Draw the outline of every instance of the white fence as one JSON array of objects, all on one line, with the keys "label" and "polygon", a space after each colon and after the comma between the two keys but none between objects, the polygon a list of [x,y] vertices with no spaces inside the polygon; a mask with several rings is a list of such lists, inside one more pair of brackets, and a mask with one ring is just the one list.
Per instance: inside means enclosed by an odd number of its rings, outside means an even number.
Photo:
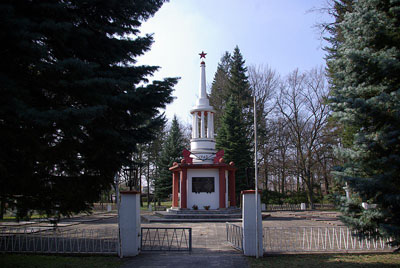
[{"label": "white fence", "polygon": [[21,252],[44,253],[87,253],[116,254],[117,252],[118,234],[118,229],[83,229],[65,230],[42,227],[26,227],[22,228],[4,228],[0,230],[0,252]]},{"label": "white fence", "polygon": [[[301,204],[266,204],[266,207],[265,207],[267,211],[292,211],[301,210]],[[334,204],[327,204],[315,203],[313,204],[306,204],[306,210],[310,210],[314,209],[319,210],[330,210],[335,209],[335,208]]]},{"label": "white fence", "polygon": [[380,238],[360,239],[355,231],[353,231],[345,227],[292,227],[288,228],[270,227],[264,227],[263,241],[264,253],[289,252],[329,252],[374,251],[390,251],[394,250],[386,243],[390,241]]},{"label": "white fence", "polygon": [[117,210],[117,204],[113,203],[94,203],[93,206],[93,211],[113,211]]},{"label": "white fence", "polygon": [[243,250],[243,227],[235,224],[229,223],[227,221],[226,226],[226,239],[232,246],[233,247],[239,250]]},{"label": "white fence", "polygon": [[192,252],[192,228],[168,227],[141,227],[141,251],[187,251]]}]

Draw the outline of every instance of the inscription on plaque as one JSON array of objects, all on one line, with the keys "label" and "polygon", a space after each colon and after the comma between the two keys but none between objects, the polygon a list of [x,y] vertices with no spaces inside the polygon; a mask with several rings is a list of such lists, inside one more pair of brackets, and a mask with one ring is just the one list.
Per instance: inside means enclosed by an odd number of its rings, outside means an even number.
[{"label": "inscription on plaque", "polygon": [[214,177],[192,177],[192,192],[197,193],[205,192],[207,193],[211,193],[215,191],[214,188]]}]

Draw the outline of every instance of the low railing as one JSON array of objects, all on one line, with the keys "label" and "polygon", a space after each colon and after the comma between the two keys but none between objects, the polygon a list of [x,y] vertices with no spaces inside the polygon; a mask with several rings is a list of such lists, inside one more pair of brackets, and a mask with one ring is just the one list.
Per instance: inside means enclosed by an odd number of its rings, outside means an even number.
[{"label": "low railing", "polygon": [[93,211],[110,211],[117,210],[117,204],[113,203],[94,203],[93,206]]},{"label": "low railing", "polygon": [[64,230],[45,227],[21,227],[19,228],[2,228],[0,231],[0,252],[21,252],[44,253],[99,253],[103,254],[108,253],[117,254],[118,233],[116,229],[84,229]]},{"label": "low railing", "polygon": [[264,234],[263,245],[265,253],[282,252],[307,252],[314,251],[318,252],[369,251],[390,251],[394,250],[388,244],[389,240],[387,240],[380,238],[360,239],[355,231],[353,231],[345,227],[291,227],[287,228],[271,227],[264,227]]},{"label": "low railing", "polygon": [[266,210],[269,211],[277,211],[294,210],[300,210],[300,204],[266,204]]},{"label": "low railing", "polygon": [[[266,204],[265,208],[267,212],[268,211],[290,211],[301,210],[301,204]],[[313,204],[306,204],[306,210],[310,210],[314,209],[319,210],[330,210],[335,209],[335,205],[333,204],[329,204],[315,203]]]},{"label": "low railing", "polygon": [[233,247],[240,250],[243,250],[243,230],[242,226],[237,225],[230,223],[227,222],[226,225],[226,239],[232,246]]},{"label": "low railing", "polygon": [[192,251],[192,228],[177,228],[169,227],[171,228],[155,227],[141,227],[141,251]]}]

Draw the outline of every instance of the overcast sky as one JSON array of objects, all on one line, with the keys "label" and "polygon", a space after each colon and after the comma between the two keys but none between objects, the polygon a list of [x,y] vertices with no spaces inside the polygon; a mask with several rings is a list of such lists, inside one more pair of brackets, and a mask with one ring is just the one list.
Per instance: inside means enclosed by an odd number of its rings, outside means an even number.
[{"label": "overcast sky", "polygon": [[153,33],[154,43],[150,51],[140,58],[138,64],[156,65],[162,67],[154,76],[155,80],[167,77],[181,77],[173,94],[176,98],[172,104],[168,105],[165,112],[170,120],[175,113],[181,120],[187,123],[191,122],[189,111],[195,103],[198,93],[200,70],[200,62],[198,53],[204,50],[207,54],[206,61],[206,72],[208,88],[210,86],[219,61],[225,51],[233,52],[234,46],[238,45],[247,65],[268,65],[283,76],[297,68],[304,71],[325,64],[323,46],[318,30],[314,27],[315,23],[331,20],[328,16],[317,12],[307,12],[314,8],[323,7],[327,0],[177,0],[173,0],[163,5],[161,9],[140,28],[142,33]]}]

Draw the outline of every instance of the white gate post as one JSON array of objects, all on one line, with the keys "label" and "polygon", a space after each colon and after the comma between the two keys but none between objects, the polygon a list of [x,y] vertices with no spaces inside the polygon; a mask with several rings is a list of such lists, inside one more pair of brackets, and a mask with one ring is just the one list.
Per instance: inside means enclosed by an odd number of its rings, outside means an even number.
[{"label": "white gate post", "polygon": [[[260,193],[258,199],[258,211],[256,212],[255,196],[255,190],[248,190],[242,191],[243,201],[242,217],[243,231],[243,245],[244,255],[249,256],[263,256],[263,249],[262,226],[262,222]],[[258,214],[258,229],[256,232],[256,213]],[[258,254],[256,254],[257,247],[256,246],[256,235],[258,235]]]},{"label": "white gate post", "polygon": [[140,239],[140,233],[141,229],[140,224],[140,203],[139,198],[141,193],[137,191],[121,191],[121,201],[119,211],[119,221],[120,249],[120,257],[129,257],[139,255]]}]

